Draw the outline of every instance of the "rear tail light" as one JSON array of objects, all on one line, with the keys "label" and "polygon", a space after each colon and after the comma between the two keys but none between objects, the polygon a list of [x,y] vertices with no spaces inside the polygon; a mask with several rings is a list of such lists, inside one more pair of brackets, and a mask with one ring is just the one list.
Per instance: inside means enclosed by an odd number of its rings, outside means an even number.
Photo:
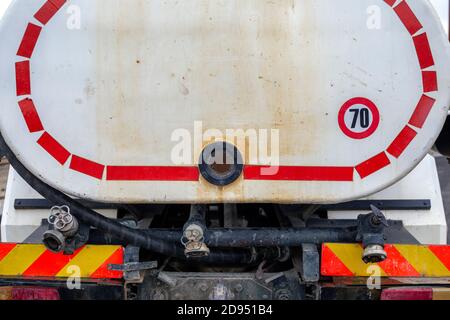
[{"label": "rear tail light", "polygon": [[55,288],[33,287],[0,287],[0,300],[60,300],[60,296],[58,290]]},{"label": "rear tail light", "polygon": [[382,291],[381,300],[433,300],[433,288],[402,287],[404,288],[392,288],[386,289]]}]

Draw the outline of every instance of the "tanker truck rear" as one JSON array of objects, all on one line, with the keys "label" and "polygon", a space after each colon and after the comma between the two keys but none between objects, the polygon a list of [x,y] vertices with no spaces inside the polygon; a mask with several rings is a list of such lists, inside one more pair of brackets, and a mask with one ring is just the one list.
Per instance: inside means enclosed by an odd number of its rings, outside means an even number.
[{"label": "tanker truck rear", "polygon": [[[0,288],[17,299],[30,291],[33,297],[75,297],[94,298],[99,289],[113,299],[266,299],[396,298],[421,290],[432,292],[450,276],[450,248],[446,246],[447,227],[435,161],[429,150],[448,151],[448,110],[450,103],[450,49],[447,37],[431,4],[424,0],[277,0],[273,1],[241,0],[178,1],[142,0],[14,0],[0,24],[0,148],[11,164],[1,225],[0,264]],[[449,294],[443,288],[436,296]]]}]

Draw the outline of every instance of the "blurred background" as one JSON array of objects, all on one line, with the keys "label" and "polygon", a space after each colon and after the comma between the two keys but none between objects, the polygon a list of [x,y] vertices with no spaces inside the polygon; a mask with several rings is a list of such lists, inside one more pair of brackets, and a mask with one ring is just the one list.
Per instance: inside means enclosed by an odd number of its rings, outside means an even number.
[{"label": "blurred background", "polygon": [[448,0],[431,0],[431,2],[435,7],[439,14],[444,25],[444,27],[448,34],[449,28],[449,5],[450,1]]}]

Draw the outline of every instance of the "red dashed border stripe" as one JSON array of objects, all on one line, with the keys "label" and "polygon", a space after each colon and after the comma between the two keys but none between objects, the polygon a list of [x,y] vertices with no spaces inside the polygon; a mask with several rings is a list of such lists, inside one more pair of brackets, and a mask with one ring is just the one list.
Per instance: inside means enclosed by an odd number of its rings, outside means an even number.
[{"label": "red dashed border stripe", "polygon": [[[363,180],[367,177],[384,168],[391,163],[385,152],[399,158],[418,133],[406,125],[387,149],[376,156],[363,162],[355,167],[315,167],[279,166],[272,176],[265,174],[264,166],[245,166],[244,171],[244,178],[250,180],[282,180],[305,181],[353,181],[353,174],[355,169]],[[112,181],[199,181],[199,172],[197,167],[134,166],[106,166],[78,156],[73,155],[70,165],[70,169],[98,179],[102,179],[106,167],[106,179]],[[426,32],[416,35],[423,27],[406,0],[401,0],[396,6],[397,0],[384,0],[384,2],[392,8],[410,34],[417,54],[422,76],[424,93],[438,91],[437,71],[425,70],[434,66],[434,60],[428,37]],[[15,68],[17,97],[31,95],[30,60],[16,62]],[[72,154],[46,131],[37,142],[63,166]],[[31,58],[42,28],[30,22],[26,29],[18,51],[17,55],[24,58]],[[425,123],[432,108],[435,103],[435,99],[423,94],[409,122],[411,126],[421,129]],[[19,105],[30,132],[35,132],[44,130],[37,111],[32,100],[19,100]],[[47,0],[34,15],[35,19],[44,25],[48,23],[67,1],[63,0]]]},{"label": "red dashed border stripe", "polygon": [[422,25],[414,14],[409,6],[406,1],[401,1],[394,9],[394,10],[397,14],[402,22],[405,26],[410,34],[413,35],[417,33],[421,28],[422,30]]},{"label": "red dashed border stripe", "polygon": [[27,98],[18,102],[20,108],[30,133],[39,132],[44,130],[44,128],[37,112],[34,104],[32,100],[28,98]]},{"label": "red dashed border stripe", "polygon": [[45,150],[62,165],[64,165],[67,161],[70,156],[70,152],[65,149],[61,144],[48,133],[44,132],[37,142],[41,147]]},{"label": "red dashed border stripe", "polygon": [[435,99],[428,96],[424,94],[420,99],[418,104],[409,122],[409,124],[418,128],[422,128],[430,112],[436,101]]},{"label": "red dashed border stripe", "polygon": [[28,59],[27,61],[23,61],[15,63],[16,83],[16,90],[17,96],[30,95],[31,93],[30,67],[30,62]]},{"label": "red dashed border stripe", "polygon": [[384,0],[384,2],[388,4],[388,5],[392,7],[396,2],[398,0]]},{"label": "red dashed border stripe", "polygon": [[26,30],[19,48],[17,54],[19,56],[27,58],[31,58],[38,39],[42,30],[42,27],[36,25],[31,23],[29,23]]},{"label": "red dashed border stripe", "polygon": [[65,0],[50,0],[45,2],[43,6],[38,10],[34,16],[36,19],[44,25],[46,25],[66,2]]},{"label": "red dashed border stripe", "polygon": [[87,175],[101,180],[102,179],[105,166],[81,157],[74,155],[72,155],[72,157],[70,165],[70,169],[74,170]]},{"label": "red dashed border stripe", "polygon": [[437,77],[437,73],[434,71],[423,71],[422,74],[423,79],[423,83],[424,93],[426,93],[438,91]]},{"label": "red dashed border stripe", "polygon": [[396,138],[392,143],[387,150],[387,152],[396,158],[399,158],[412,141],[417,135],[417,132],[412,129],[411,127],[407,126],[405,126],[405,127]]},{"label": "red dashed border stripe", "polygon": [[244,169],[244,178],[250,180],[273,180],[296,181],[346,181],[350,182],[353,181],[354,169],[353,167],[321,167],[289,166],[272,167],[262,166],[246,166]]},{"label": "red dashed border stripe", "polygon": [[421,34],[413,37],[413,40],[421,69],[425,69],[434,65],[434,60],[429,43],[428,37],[426,33]]},{"label": "red dashed border stripe", "polygon": [[383,152],[379,154],[360,164],[356,166],[356,169],[360,176],[363,178],[367,177],[372,174],[376,172],[389,165],[390,161],[385,152]]},{"label": "red dashed border stripe", "polygon": [[107,166],[107,180],[114,181],[190,181],[199,181],[199,170],[196,166],[190,167],[180,167],[158,166]]}]

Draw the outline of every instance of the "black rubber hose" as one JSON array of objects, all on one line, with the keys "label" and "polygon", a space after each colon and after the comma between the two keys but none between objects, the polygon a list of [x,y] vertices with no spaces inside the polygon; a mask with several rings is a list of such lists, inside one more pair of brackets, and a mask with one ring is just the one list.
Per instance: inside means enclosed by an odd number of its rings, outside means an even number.
[{"label": "black rubber hose", "polygon": [[447,116],[447,118],[442,131],[441,132],[435,144],[435,146],[438,152],[448,158],[450,158],[450,116]]},{"label": "black rubber hose", "polygon": [[[316,244],[329,243],[356,243],[357,231],[353,229],[337,228],[282,228],[278,229],[274,228],[254,229],[250,228],[222,229],[207,229],[204,241],[207,246],[212,248],[217,247],[239,248],[258,247],[297,247],[304,243]],[[144,232],[154,238],[165,239],[173,241],[182,237],[182,230],[160,229],[149,229]]]},{"label": "black rubber hose", "polygon": [[[114,235],[117,239],[125,242],[166,256],[170,256],[182,259],[186,259],[183,248],[178,243],[152,237],[146,234],[141,230],[133,229],[125,226],[112,219],[107,218],[92,210],[82,205],[78,202],[60,191],[48,185],[34,175],[18,160],[16,156],[8,146],[0,132],[0,148],[4,156],[6,156],[12,166],[21,177],[34,189],[45,198],[56,205],[68,205],[73,215],[82,222],[88,225],[96,228],[108,234]],[[195,261],[207,263],[222,264],[230,264],[234,263],[238,264],[254,262],[254,254],[247,250],[246,251],[224,252],[219,251],[211,252],[209,256],[204,258],[195,259]]]}]

